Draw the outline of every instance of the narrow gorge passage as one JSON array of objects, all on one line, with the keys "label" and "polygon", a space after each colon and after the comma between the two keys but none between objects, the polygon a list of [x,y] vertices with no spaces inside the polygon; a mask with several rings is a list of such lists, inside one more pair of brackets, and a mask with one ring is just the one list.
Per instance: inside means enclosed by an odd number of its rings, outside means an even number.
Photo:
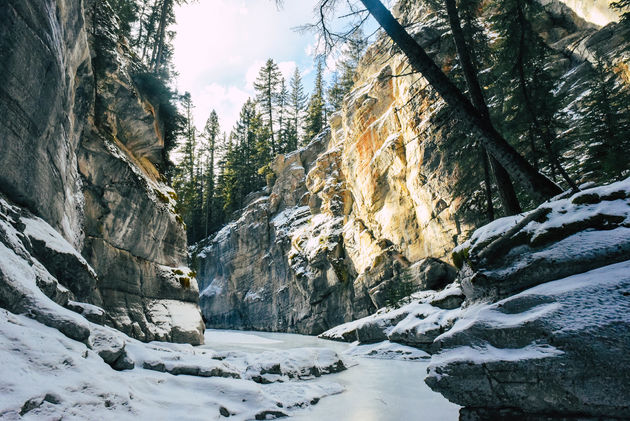
[{"label": "narrow gorge passage", "polygon": [[321,420],[325,419],[357,421],[396,420],[415,420],[438,421],[458,418],[459,406],[452,404],[417,380],[425,375],[428,362],[426,354],[416,349],[394,344],[383,346],[373,346],[369,345],[354,347],[348,344],[324,340],[310,336],[294,334],[223,330],[206,330],[206,342],[213,345],[203,345],[218,350],[239,350],[251,352],[262,352],[266,350],[308,347],[329,348],[348,358],[352,365],[348,370],[310,381],[334,381],[344,386],[344,392],[327,397],[308,409],[295,412],[290,418],[298,420]]},{"label": "narrow gorge passage", "polygon": [[594,421],[630,419],[630,86],[630,2],[626,0],[342,0],[2,0],[0,8],[0,420],[324,420]]}]

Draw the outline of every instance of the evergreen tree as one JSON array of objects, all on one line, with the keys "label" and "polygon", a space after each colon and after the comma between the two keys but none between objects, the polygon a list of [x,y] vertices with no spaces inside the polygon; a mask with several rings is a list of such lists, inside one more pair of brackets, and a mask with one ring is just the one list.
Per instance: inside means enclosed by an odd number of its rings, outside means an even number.
[{"label": "evergreen tree", "polygon": [[[505,98],[502,109],[497,117],[497,121],[503,121],[502,131],[508,138],[513,139],[520,150],[527,150],[535,168],[544,167],[555,179],[559,174],[572,189],[577,188],[561,164],[555,140],[558,123],[556,115],[560,108],[560,100],[553,95],[555,80],[545,65],[550,61],[551,51],[542,38],[533,28],[532,22],[540,18],[543,12],[542,6],[536,2],[523,0],[498,0],[495,14],[492,15],[493,28],[500,34],[497,46],[497,65],[494,70],[499,73],[497,80],[502,91],[499,95]],[[546,160],[546,166],[542,166],[542,160]]]},{"label": "evergreen tree", "polygon": [[216,148],[220,131],[218,116],[215,110],[212,110],[204,128],[203,137],[206,142],[204,150],[205,159],[206,159],[204,179],[204,203],[203,210],[205,227],[205,237],[207,237],[217,224],[218,215],[216,211],[215,184],[215,156]]},{"label": "evergreen tree", "polygon": [[246,195],[263,187],[265,179],[264,172],[271,159],[271,151],[269,147],[269,126],[263,123],[261,116],[256,110],[255,104],[250,98],[243,106],[238,120],[230,136],[230,146],[225,158],[223,173],[222,195],[226,214],[230,215],[235,211],[243,206]]},{"label": "evergreen tree", "polygon": [[270,138],[270,148],[273,155],[279,152],[279,147],[274,130],[274,113],[281,84],[282,79],[282,75],[277,65],[272,59],[268,59],[265,65],[260,69],[259,74],[254,84],[254,88],[257,94],[256,99],[261,108],[265,123],[269,128]]},{"label": "evergreen tree", "polygon": [[329,102],[333,111],[340,110],[344,96],[351,91],[354,84],[354,78],[358,64],[365,51],[367,45],[367,41],[364,37],[360,28],[355,31],[344,45],[343,56],[339,63],[340,70],[334,74],[332,83],[328,93]]},{"label": "evergreen tree", "polygon": [[138,19],[139,8],[135,0],[108,0],[114,12],[119,19],[120,27],[120,31],[119,35],[126,38],[130,36],[133,23]]},{"label": "evergreen tree", "polygon": [[325,122],[325,108],[324,93],[323,70],[323,59],[319,59],[317,63],[317,70],[314,89],[309,101],[305,123],[305,143],[307,143],[323,130]]},{"label": "evergreen tree", "polygon": [[192,115],[193,105],[190,93],[186,92],[181,98],[182,106],[184,110],[185,122],[183,134],[183,142],[180,149],[180,153],[182,156],[181,164],[176,168],[176,174],[173,185],[179,197],[178,206],[178,210],[187,226],[188,241],[191,243],[198,241],[202,234],[201,229],[203,194],[203,184],[201,178],[201,174],[200,163],[198,159],[196,133]]},{"label": "evergreen tree", "polygon": [[[479,138],[486,150],[500,162],[511,176],[515,180],[537,201],[548,199],[558,194],[562,191],[558,186],[534,168],[507,142],[503,136],[487,123],[470,102],[427,53],[425,49],[412,37],[381,1],[377,0],[360,0],[370,14],[405,55],[409,61],[409,65],[423,76],[429,84],[444,100],[454,113],[461,123],[469,126]],[[325,18],[325,8],[320,8],[322,21]],[[325,26],[325,22],[321,22],[320,27]]]},{"label": "evergreen tree", "polygon": [[622,23],[630,24],[630,0],[618,0],[611,3],[610,6],[612,8],[620,13],[621,13]]},{"label": "evergreen tree", "polygon": [[293,75],[290,81],[289,110],[289,118],[290,124],[288,125],[287,136],[287,141],[288,149],[291,150],[297,149],[301,132],[303,115],[306,105],[307,96],[304,92],[299,68],[296,67]]},{"label": "evergreen tree", "polygon": [[[471,101],[488,126],[493,126],[490,115],[478,76],[478,67],[479,60],[473,60],[477,44],[481,45],[481,49],[486,45],[485,40],[478,34],[482,31],[476,20],[474,9],[478,10],[478,2],[474,0],[468,0],[462,3],[466,25],[461,26],[460,14],[455,0],[445,0],[446,8],[452,35],[459,60],[461,70],[463,74]],[[494,175],[503,207],[507,214],[516,214],[521,212],[520,205],[508,174],[498,161],[493,156],[488,157],[486,149],[479,145],[483,174],[486,199],[486,215],[489,220],[494,219],[494,206],[492,196],[492,187],[490,177],[490,166]],[[470,178],[466,176],[462,181]]]},{"label": "evergreen tree", "polygon": [[289,118],[288,115],[288,105],[289,95],[284,77],[283,79],[282,77],[279,91],[276,99],[276,103],[278,115],[278,137],[279,153],[285,153],[294,150],[289,143],[287,138]]},{"label": "evergreen tree", "polygon": [[630,146],[630,93],[618,79],[616,75],[608,69],[602,57],[597,54],[592,77],[589,81],[589,86],[588,94],[583,98],[578,127],[573,131],[572,138],[578,141],[574,143],[580,150],[580,155],[588,157],[582,163],[582,170],[588,177],[599,181],[620,180],[628,176],[630,169],[630,161],[628,157]]}]

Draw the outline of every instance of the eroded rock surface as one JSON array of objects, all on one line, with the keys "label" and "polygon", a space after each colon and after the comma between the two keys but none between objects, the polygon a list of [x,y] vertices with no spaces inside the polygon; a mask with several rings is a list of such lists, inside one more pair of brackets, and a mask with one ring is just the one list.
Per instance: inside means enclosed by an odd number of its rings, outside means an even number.
[{"label": "eroded rock surface", "polygon": [[413,346],[432,355],[426,383],[456,404],[468,407],[461,413],[464,420],[516,419],[594,419],[598,417],[627,417],[630,392],[626,372],[617,368],[627,366],[629,362],[626,350],[630,344],[630,251],[630,180],[590,189],[549,202],[530,212],[514,217],[502,218],[475,231],[470,240],[455,249],[454,260],[462,265],[455,282],[441,291],[427,291],[412,295],[408,303],[398,309],[381,309],[374,315],[338,326],[322,334],[324,338],[364,343],[387,341]]},{"label": "eroded rock surface", "polygon": [[[0,13],[0,70],[0,150],[0,191],[7,198],[3,200],[4,246],[28,262],[36,261],[47,273],[37,278],[38,287],[55,301],[96,321],[111,325],[141,340],[165,340],[202,343],[203,325],[197,303],[198,293],[196,281],[185,264],[186,242],[184,228],[176,219],[174,193],[165,183],[157,168],[162,164],[163,130],[156,107],[132,80],[142,69],[117,34],[117,24],[106,2],[56,1],[11,1],[2,6]],[[4,295],[5,307],[21,312],[28,311],[18,296]],[[5,272],[3,280],[8,284],[18,281]],[[10,229],[17,236],[15,241],[7,241]]]},{"label": "eroded rock surface", "polygon": [[[330,137],[321,137],[300,151],[277,158],[272,167],[276,179],[241,211],[240,217],[203,245],[200,257],[201,306],[208,326],[320,333],[338,324],[363,317],[396,300],[408,282],[406,294],[415,290],[442,288],[454,279],[451,250],[470,236],[474,227],[482,222],[470,216],[475,205],[474,195],[456,196],[453,186],[462,175],[445,145],[458,123],[422,76],[410,74],[406,58],[384,37],[369,48],[359,66],[353,91],[345,97],[342,110],[330,117]],[[601,29],[582,19],[564,4],[551,2],[535,27],[551,48],[554,74],[559,78],[558,94],[567,99],[567,112],[577,107],[592,70],[596,51],[610,62],[622,80],[628,80],[626,40],[629,29],[613,24]],[[401,1],[395,10],[410,31],[444,70],[454,67],[453,42],[445,35],[446,21],[428,5]],[[445,298],[442,307],[459,307],[460,298]],[[549,273],[549,280],[565,275]]]}]

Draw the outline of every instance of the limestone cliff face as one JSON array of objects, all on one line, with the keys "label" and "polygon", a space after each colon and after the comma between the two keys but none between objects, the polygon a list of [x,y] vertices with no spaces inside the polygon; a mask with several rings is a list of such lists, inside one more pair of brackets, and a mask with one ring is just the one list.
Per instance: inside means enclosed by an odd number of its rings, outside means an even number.
[{"label": "limestone cliff face", "polygon": [[165,183],[156,166],[162,162],[163,132],[157,108],[138,88],[131,77],[140,69],[124,43],[116,34],[116,24],[106,2],[52,0],[10,1],[0,9],[0,51],[2,55],[0,82],[0,190],[7,199],[40,217],[84,256],[85,270],[75,275],[63,269],[65,259],[34,237],[32,253],[68,292],[58,303],[80,311],[86,308],[74,300],[102,307],[100,320],[142,340],[167,340],[197,343],[203,341],[201,316],[197,305],[198,291],[196,283],[185,263],[186,243],[184,228],[176,219],[174,193]]},{"label": "limestone cliff face", "polygon": [[[369,48],[360,64],[353,91],[345,98],[342,110],[330,118],[330,129],[302,150],[276,159],[273,166],[275,179],[264,191],[254,195],[237,220],[227,226],[205,244],[200,254],[200,303],[208,326],[318,333],[337,324],[370,314],[401,292],[402,286],[411,284],[413,289],[436,289],[454,277],[454,271],[448,264],[451,250],[467,238],[477,221],[468,220],[461,210],[470,205],[472,198],[455,196],[452,186],[460,175],[443,145],[456,122],[424,79],[409,72],[407,61],[385,37]],[[624,34],[609,27],[599,30],[561,3],[553,2],[539,23],[540,32],[555,51],[554,70],[562,81],[559,93],[575,105],[588,77],[595,50],[599,49],[618,69],[622,78],[625,71]],[[450,40],[443,36],[447,25],[434,10],[414,2],[401,2],[395,10],[403,20],[416,23],[408,27],[414,36],[446,71],[455,61]]]},{"label": "limestone cliff face", "polygon": [[559,0],[561,1],[583,19],[596,25],[600,26],[604,26],[612,22],[619,21],[619,13],[615,10],[611,9],[610,5],[615,2],[612,0]]}]

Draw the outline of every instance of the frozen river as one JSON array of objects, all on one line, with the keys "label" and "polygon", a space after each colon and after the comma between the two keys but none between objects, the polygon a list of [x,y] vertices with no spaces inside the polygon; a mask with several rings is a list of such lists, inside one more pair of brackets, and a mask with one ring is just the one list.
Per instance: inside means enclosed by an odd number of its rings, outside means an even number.
[{"label": "frozen river", "polygon": [[[439,421],[457,420],[459,415],[459,407],[449,402],[440,395],[430,390],[423,380],[426,374],[427,361],[409,361],[355,357],[350,358],[357,364],[340,373],[323,376],[312,381],[317,382],[322,381],[339,383],[345,388],[345,392],[325,398],[315,405],[292,414],[292,419],[301,420],[334,421],[393,421],[406,420]],[[342,354],[349,349],[349,344],[324,340],[314,337],[294,334],[219,330],[206,330],[206,347],[219,351],[226,350],[238,350],[250,352],[262,352],[267,350],[312,347],[330,348]]]}]

